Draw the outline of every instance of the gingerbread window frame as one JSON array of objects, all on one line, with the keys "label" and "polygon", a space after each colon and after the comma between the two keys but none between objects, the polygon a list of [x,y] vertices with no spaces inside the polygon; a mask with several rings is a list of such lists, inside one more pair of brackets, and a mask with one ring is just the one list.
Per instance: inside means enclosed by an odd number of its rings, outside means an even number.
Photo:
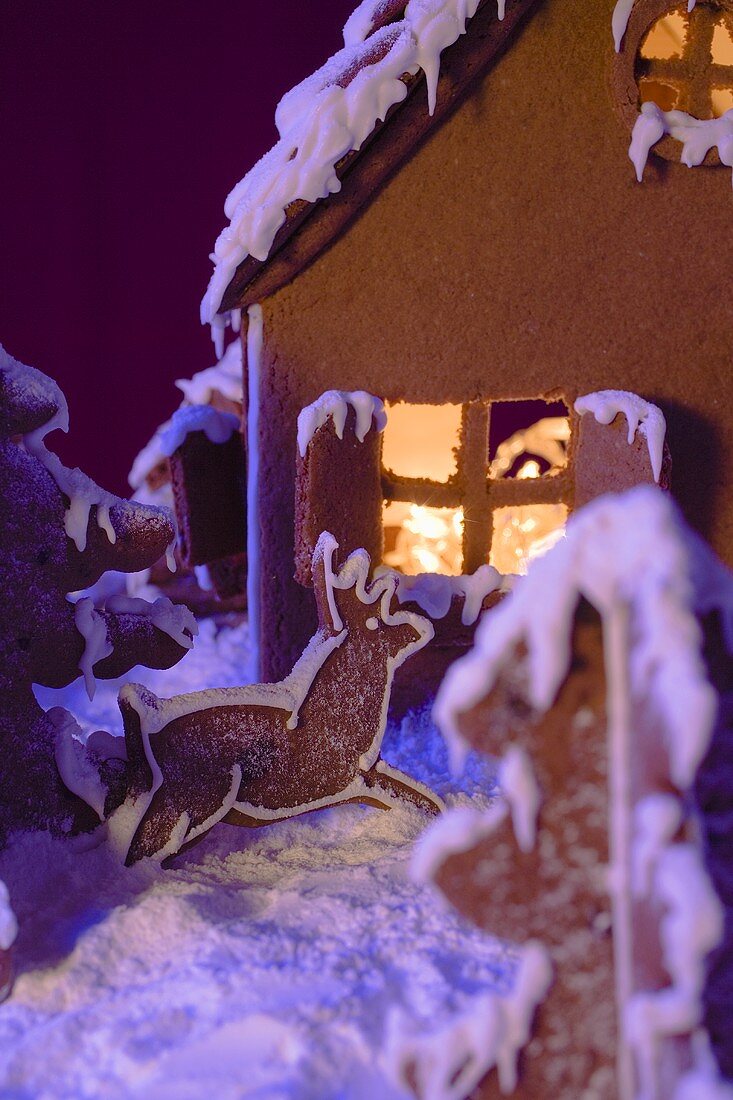
[{"label": "gingerbread window frame", "polygon": [[566,465],[560,471],[531,478],[492,477],[490,473],[489,440],[492,405],[508,401],[499,397],[464,403],[462,407],[456,471],[446,482],[400,476],[383,465],[381,473],[382,498],[386,503],[403,502],[438,508],[463,509],[462,574],[469,574],[490,561],[494,535],[495,515],[498,509],[525,506],[562,504],[569,507],[572,501],[574,478],[574,428],[576,419],[563,395],[558,395],[568,408],[568,419],[570,426]]},{"label": "gingerbread window frame", "polygon": [[[641,104],[640,76],[657,75],[662,82],[666,73],[669,82],[687,90],[676,108],[702,120],[712,117],[710,93],[716,86],[733,86],[733,66],[718,65],[711,60],[710,49],[715,25],[720,21],[721,14],[733,23],[733,0],[698,0],[688,13],[686,4],[670,4],[670,0],[636,0],[631,10],[618,52],[614,53],[611,72],[612,92],[617,111],[628,130],[632,132],[639,116]],[[688,22],[688,32],[681,58],[664,61],[640,59],[640,51],[648,33],[659,20],[676,12],[683,14]],[[670,135],[665,135],[651,150],[655,155],[672,162],[681,162],[682,143]],[[706,154],[702,165],[712,167],[723,164],[714,145]]]}]

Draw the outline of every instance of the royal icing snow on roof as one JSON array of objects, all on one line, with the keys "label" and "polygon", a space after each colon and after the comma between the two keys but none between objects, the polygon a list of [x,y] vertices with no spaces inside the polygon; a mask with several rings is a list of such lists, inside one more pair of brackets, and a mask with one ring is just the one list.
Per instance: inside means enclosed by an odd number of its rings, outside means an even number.
[{"label": "royal icing snow on roof", "polygon": [[318,71],[287,93],[277,107],[275,121],[281,139],[230,192],[224,208],[230,223],[216,240],[212,257],[215,268],[201,305],[201,322],[211,324],[215,340],[222,341],[225,319],[217,314],[225,292],[240,263],[250,255],[264,262],[286,217],[287,206],[298,199],[313,203],[341,190],[335,167],[343,156],[361,146],[390,108],[404,99],[408,91],[400,76],[425,71],[429,113],[434,111],[440,54],[465,32],[467,20],[473,16],[480,0],[408,0],[403,18],[370,34],[377,3],[367,0],[351,16],[344,29],[345,46]]},{"label": "royal icing snow on roof", "polygon": [[625,391],[605,390],[582,396],[575,401],[574,410],[581,416],[590,412],[598,423],[608,425],[620,414],[625,416],[628,429],[627,441],[629,445],[633,443],[638,430],[646,439],[654,480],[658,482],[661,473],[666,426],[665,418],[659,408],[635,394]]},{"label": "royal icing snow on roof", "polygon": [[[217,363],[193,375],[191,379],[177,379],[175,385],[185,394],[179,410],[191,405],[208,405],[216,392],[232,402],[242,403],[242,342],[235,339],[230,343]],[[136,456],[128,476],[128,483],[138,497],[148,475],[176,449],[168,450],[165,441],[171,439],[172,418],[159,426],[149,441]]]}]

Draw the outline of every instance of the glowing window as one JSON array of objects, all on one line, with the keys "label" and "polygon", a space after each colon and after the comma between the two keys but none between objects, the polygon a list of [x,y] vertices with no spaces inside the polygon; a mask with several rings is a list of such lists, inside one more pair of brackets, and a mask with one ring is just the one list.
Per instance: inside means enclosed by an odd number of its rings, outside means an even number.
[{"label": "glowing window", "polygon": [[387,424],[383,434],[383,466],[400,478],[419,478],[445,484],[456,472],[456,455],[459,447],[462,407],[455,404],[436,405],[422,404],[386,403]]},{"label": "glowing window", "polygon": [[384,435],[382,482],[383,495],[384,564],[405,573],[469,574],[488,561],[503,572],[518,572],[562,534],[567,516],[565,501],[569,496],[568,450],[570,426],[569,408],[562,402],[529,401],[475,401],[462,406],[388,405],[388,420]]},{"label": "glowing window", "polygon": [[489,563],[502,573],[524,574],[533,559],[548,551],[563,535],[568,515],[568,507],[561,503],[538,504],[538,503],[496,509],[493,514],[493,533]]},{"label": "glowing window", "polygon": [[434,507],[403,501],[392,501],[384,503],[383,518],[385,544],[384,563],[408,575],[414,575],[427,572],[459,576],[462,571],[463,509]]},{"label": "glowing window", "polygon": [[[653,101],[664,111],[675,109],[684,111],[699,119],[717,117],[733,106],[733,14],[713,2],[699,1],[689,14],[685,5],[671,11],[655,21],[641,42],[636,60],[635,69],[641,102]],[[665,155],[663,143],[655,151]]]}]

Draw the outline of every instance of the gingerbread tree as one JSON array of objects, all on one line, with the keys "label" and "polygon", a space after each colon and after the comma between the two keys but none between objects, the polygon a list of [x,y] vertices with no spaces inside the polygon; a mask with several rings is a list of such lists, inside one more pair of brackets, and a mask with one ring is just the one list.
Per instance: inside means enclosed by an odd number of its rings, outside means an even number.
[{"label": "gingerbread tree", "polygon": [[170,516],[163,510],[127,501],[105,492],[78,469],[69,470],[45,446],[44,437],[55,428],[68,429],[67,404],[58,386],[47,376],[10,358],[0,347],[0,667],[1,712],[0,837],[17,827],[36,827],[61,832],[92,826],[103,813],[106,790],[81,741],[73,717],[59,707],[45,713],[35,700],[31,685],[66,686],[83,673],[91,695],[95,677],[116,677],[137,664],[169,668],[191,647],[196,626],[189,612],[161,599],[151,604],[117,595],[99,609],[90,597],[69,595],[94,584],[109,569],[132,573],[151,565],[171,545],[175,533]]}]

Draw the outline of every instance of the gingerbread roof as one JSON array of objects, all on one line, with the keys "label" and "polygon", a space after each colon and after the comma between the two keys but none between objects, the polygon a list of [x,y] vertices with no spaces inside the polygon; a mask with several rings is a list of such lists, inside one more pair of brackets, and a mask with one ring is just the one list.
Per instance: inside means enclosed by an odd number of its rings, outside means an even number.
[{"label": "gingerbread roof", "polygon": [[212,256],[215,268],[201,306],[202,321],[221,333],[226,320],[221,314],[247,306],[275,292],[306,266],[376,193],[378,189],[427,134],[454,110],[476,77],[487,68],[535,0],[514,0],[505,14],[503,1],[467,0],[363,0],[344,26],[344,47],[319,70],[285,95],[278,106],[275,119],[281,139],[231,191],[224,206],[231,223],[219,234]]}]

